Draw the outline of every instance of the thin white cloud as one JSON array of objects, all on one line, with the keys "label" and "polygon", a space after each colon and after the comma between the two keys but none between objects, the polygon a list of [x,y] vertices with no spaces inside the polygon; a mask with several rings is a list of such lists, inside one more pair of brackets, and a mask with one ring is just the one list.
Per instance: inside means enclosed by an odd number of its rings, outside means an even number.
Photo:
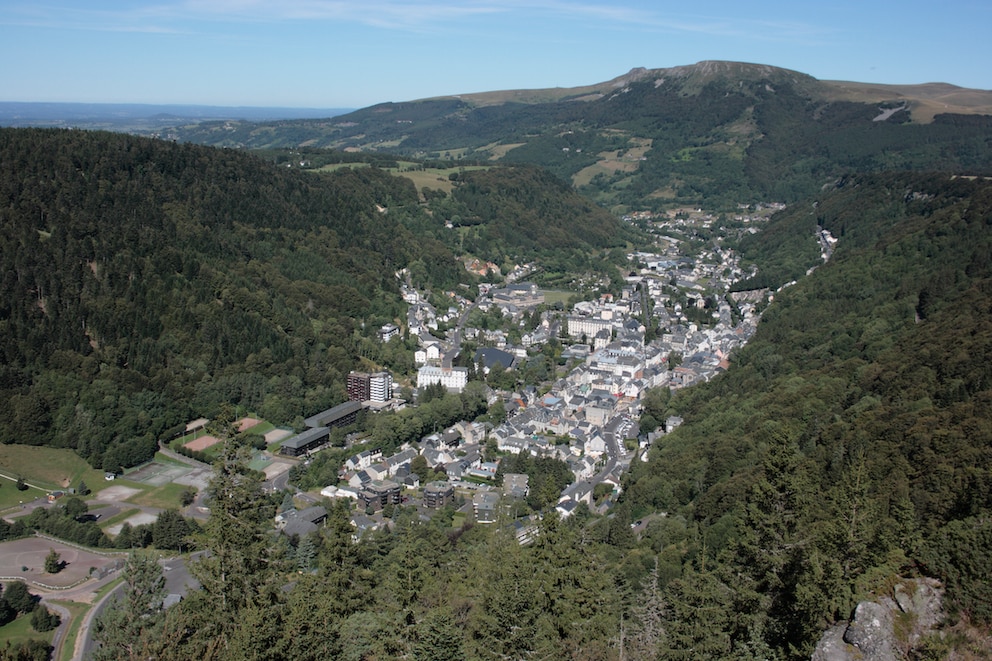
[{"label": "thin white cloud", "polygon": [[465,2],[447,2],[435,0],[422,1],[370,0],[359,2],[343,0],[282,0],[278,3],[259,0],[189,0],[182,5],[182,11],[191,17],[238,21],[334,21],[363,24],[377,27],[418,29],[435,24],[501,12],[500,8],[489,3]]},{"label": "thin white cloud", "polygon": [[744,17],[705,16],[670,12],[660,9],[602,2],[579,3],[561,0],[344,0],[160,0],[149,4],[131,5],[122,10],[92,9],[83,4],[16,4],[0,8],[0,24],[91,31],[167,33],[201,32],[202,21],[218,24],[281,22],[330,22],[362,25],[382,29],[418,32],[433,31],[487,17],[519,20],[523,26],[536,19],[556,21],[562,25],[578,22],[604,29],[616,29],[781,41],[823,36],[816,28],[804,23]]},{"label": "thin white cloud", "polygon": [[53,29],[80,31],[158,33],[179,33],[188,31],[168,13],[163,13],[154,7],[140,7],[117,11],[90,8],[75,4],[54,6],[50,4],[26,4],[6,6],[0,9],[0,24],[15,27]]}]

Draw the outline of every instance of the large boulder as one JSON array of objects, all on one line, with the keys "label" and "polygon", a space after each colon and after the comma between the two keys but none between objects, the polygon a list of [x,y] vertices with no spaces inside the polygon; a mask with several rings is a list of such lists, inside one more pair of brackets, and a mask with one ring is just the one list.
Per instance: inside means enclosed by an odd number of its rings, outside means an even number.
[{"label": "large boulder", "polygon": [[874,601],[860,602],[856,608],[851,621],[837,624],[826,631],[812,655],[812,661],[888,661],[907,658],[908,653],[924,635],[935,628],[941,621],[943,591],[938,582],[928,579],[904,580],[894,587],[891,595],[883,596]]}]

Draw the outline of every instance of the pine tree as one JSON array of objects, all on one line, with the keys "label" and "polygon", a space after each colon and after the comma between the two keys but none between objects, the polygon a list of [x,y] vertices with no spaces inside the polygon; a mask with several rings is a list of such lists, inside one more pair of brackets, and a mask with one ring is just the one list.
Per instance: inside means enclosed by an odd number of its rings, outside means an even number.
[{"label": "pine tree", "polygon": [[684,578],[673,580],[665,589],[666,601],[670,606],[665,622],[665,635],[662,641],[660,658],[685,660],[729,658],[732,647],[731,643],[735,620],[733,590],[711,572],[688,570]]},{"label": "pine tree", "polygon": [[665,634],[664,621],[667,609],[659,581],[659,564],[656,556],[654,566],[649,575],[647,583],[636,598],[636,602],[631,609],[632,616],[621,644],[625,647],[627,657],[632,661],[648,661],[656,659]]},{"label": "pine tree", "polygon": [[317,544],[313,536],[308,534],[301,539],[296,550],[296,562],[298,570],[304,572],[308,572],[314,568],[316,562],[318,550]]},{"label": "pine tree", "polygon": [[133,542],[132,531],[132,525],[128,522],[124,522],[114,542],[115,548],[122,549],[127,549],[132,547]]},{"label": "pine tree", "polygon": [[412,646],[413,658],[417,661],[461,661],[466,658],[462,647],[462,633],[455,628],[451,614],[440,608],[436,608],[427,612],[415,626],[415,640]]},{"label": "pine tree", "polygon": [[747,499],[741,533],[732,545],[733,563],[741,574],[732,582],[738,589],[738,599],[746,594],[755,604],[751,611],[771,616],[767,622],[751,623],[750,629],[760,629],[771,646],[783,648],[806,633],[808,622],[796,621],[795,603],[797,586],[814,538],[814,527],[810,522],[814,490],[804,457],[789,437],[788,429],[776,423],[767,423],[767,448],[762,475],[752,487]]},{"label": "pine tree", "polygon": [[46,573],[53,574],[57,574],[62,570],[64,566],[61,560],[60,554],[53,549],[50,549],[50,551],[46,557],[44,563],[44,569]]},{"label": "pine tree", "polygon": [[210,552],[191,564],[191,573],[200,581],[202,589],[186,598],[181,606],[197,621],[198,633],[186,641],[189,647],[180,651],[189,658],[202,657],[210,650],[227,655],[236,640],[239,652],[249,653],[246,647],[253,639],[261,644],[265,637],[255,638],[243,629],[248,626],[241,612],[252,612],[252,617],[278,621],[281,615],[281,572],[287,569],[285,559],[279,556],[277,543],[271,532],[275,506],[263,492],[259,473],[247,469],[247,449],[226,442],[222,456],[215,464],[215,473],[208,489],[210,499],[210,515],[200,534],[202,545]]},{"label": "pine tree", "polygon": [[152,527],[152,540],[156,548],[182,551],[185,546],[188,550],[189,544],[186,539],[190,531],[189,523],[175,510],[166,510],[161,512]]},{"label": "pine tree", "polygon": [[140,553],[132,553],[128,558],[123,571],[124,585],[123,595],[98,617],[94,625],[94,636],[102,645],[94,652],[93,661],[147,658],[156,647],[156,635],[159,631],[162,618],[161,608],[165,594],[165,579],[161,568],[153,558]]}]

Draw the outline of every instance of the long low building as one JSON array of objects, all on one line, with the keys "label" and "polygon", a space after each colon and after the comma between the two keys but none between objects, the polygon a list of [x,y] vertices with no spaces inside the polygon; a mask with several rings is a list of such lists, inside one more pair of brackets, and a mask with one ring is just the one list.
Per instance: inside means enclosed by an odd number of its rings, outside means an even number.
[{"label": "long low building", "polygon": [[307,430],[297,435],[286,440],[280,447],[279,453],[288,456],[300,456],[318,448],[327,442],[330,431],[328,427],[316,427]]},{"label": "long low building", "polygon": [[303,422],[309,427],[313,428],[322,427],[341,427],[346,426],[355,422],[358,413],[362,408],[362,403],[355,401],[348,401],[310,417]]}]

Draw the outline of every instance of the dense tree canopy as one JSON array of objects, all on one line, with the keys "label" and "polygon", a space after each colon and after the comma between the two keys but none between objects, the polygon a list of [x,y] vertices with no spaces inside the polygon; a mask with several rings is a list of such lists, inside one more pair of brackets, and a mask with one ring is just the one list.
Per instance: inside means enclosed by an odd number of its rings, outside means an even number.
[{"label": "dense tree canopy", "polygon": [[402,315],[394,272],[416,259],[428,263],[429,282],[451,287],[463,271],[446,247],[429,237],[415,239],[401,220],[418,212],[413,184],[375,169],[346,170],[324,177],[284,171],[244,154],[117,135],[73,131],[5,130],[0,131],[0,258],[5,296],[0,304],[2,343],[0,441],[71,447],[96,466],[115,470],[150,458],[162,433],[193,414],[209,414],[222,404],[246,406],[280,422],[290,422],[343,400],[343,377],[357,360],[354,335],[363,323],[369,332]]},{"label": "dense tree canopy", "polygon": [[[989,562],[983,522],[992,508],[992,438],[990,353],[992,349],[992,233],[992,186],[987,182],[940,176],[887,175],[850,178],[819,198],[815,221],[841,239],[831,261],[779,295],[764,316],[757,335],[736,357],[734,370],[704,386],[677,394],[670,400],[648,398],[653,419],[675,412],[687,421],[653,449],[650,464],[636,464],[626,497],[637,517],[656,510],[679,514],[696,528],[696,541],[687,548],[658,528],[657,548],[680,554],[693,580],[711,580],[691,564],[703,552],[716,578],[722,570],[745,579],[725,607],[745,597],[760,605],[762,616],[742,632],[727,624],[728,644],[744,643],[751,630],[762,630],[764,643],[790,655],[807,656],[822,624],[845,616],[881,576],[914,568],[947,580],[951,602],[973,621],[988,621],[988,580],[979,569]],[[807,206],[775,221],[788,225],[809,214]]]}]

